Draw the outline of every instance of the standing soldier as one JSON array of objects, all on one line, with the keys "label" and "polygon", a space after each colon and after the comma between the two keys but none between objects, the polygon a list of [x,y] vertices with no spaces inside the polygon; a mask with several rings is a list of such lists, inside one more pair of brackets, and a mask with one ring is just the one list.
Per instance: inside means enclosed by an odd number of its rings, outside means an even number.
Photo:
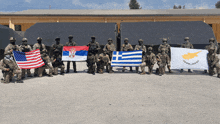
[{"label": "standing soldier", "polygon": [[[22,52],[28,52],[32,51],[32,50],[31,46],[27,44],[27,38],[23,38],[22,41],[22,45],[21,45],[19,50]],[[22,79],[26,78],[25,77],[25,71],[27,71],[27,73],[28,77],[32,77],[30,69],[22,69]]]},{"label": "standing soldier", "polygon": [[[72,35],[68,35],[70,36],[67,38],[69,38],[69,42],[67,42],[65,46],[77,46],[77,44],[73,41],[71,40],[73,40],[73,36]],[[70,65],[70,63],[71,61],[67,61],[67,69],[66,73],[69,73]],[[76,62],[74,61],[72,61],[73,64],[73,68],[75,73],[77,73],[76,68]]]},{"label": "standing soldier", "polygon": [[[184,42],[181,46],[182,48],[186,48],[193,49],[194,47],[193,46],[189,41],[189,37],[185,37],[184,41],[185,39],[185,44]],[[191,69],[188,69],[188,72],[192,73]],[[182,68],[180,72],[181,72],[182,74],[183,70]]]},{"label": "standing soldier", "polygon": [[13,50],[18,51],[19,51],[19,46],[15,44],[16,40],[15,38],[11,37],[10,37],[9,41],[10,39],[10,45],[9,43],[5,49],[5,52],[3,53],[10,52],[10,53],[13,57]]},{"label": "standing soldier", "polygon": [[161,77],[164,73],[165,75],[165,67],[166,65],[170,66],[170,59],[167,53],[166,54],[166,50],[167,49],[163,48],[161,49],[161,53],[158,53],[156,57],[158,66],[159,66],[159,74]]},{"label": "standing soldier", "polygon": [[88,57],[96,57],[94,58],[95,60],[95,62],[97,66],[97,73],[99,70],[99,65],[97,64],[100,64],[96,62],[98,62],[98,53],[100,49],[100,47],[99,43],[95,41],[95,36],[93,36],[91,37],[92,41],[89,42],[87,46],[89,46],[88,54],[89,53],[91,53],[95,56],[93,56],[92,55]]},{"label": "standing soldier", "polygon": [[161,52],[162,48],[165,48],[167,54],[170,55],[170,46],[167,42],[167,38],[163,38],[162,42],[164,43],[159,45],[161,46],[158,47],[158,52]]},{"label": "standing soldier", "polygon": [[42,72],[43,74],[44,69],[46,66],[49,67],[49,74],[50,72],[49,76],[52,77],[52,72],[53,68],[51,63],[50,60],[49,56],[47,54],[47,50],[45,45],[43,44],[42,43],[42,38],[40,37],[38,37],[37,40],[38,43],[35,43],[33,47],[33,50],[39,49],[40,51],[41,57],[45,64],[44,66],[39,68],[35,69],[34,74],[34,76],[37,76],[42,77]]},{"label": "standing soldier", "polygon": [[[215,49],[214,52],[215,54],[217,52],[218,46],[215,45],[215,39],[214,38],[210,38],[209,41],[210,44],[206,46],[205,47],[206,50],[210,50],[208,49],[212,47]],[[207,73],[207,70],[204,70],[204,73]]]},{"label": "standing soldier", "polygon": [[54,71],[54,75],[58,75],[58,68],[61,68],[61,75],[64,75],[64,69],[65,67],[62,60],[62,57],[59,50],[57,49],[56,49],[53,54],[52,59],[51,57],[52,63],[54,69],[53,73]]},{"label": "standing soldier", "polygon": [[106,51],[105,51],[99,55],[98,62],[100,66],[100,68],[99,73],[102,74],[103,74],[104,66],[106,66],[106,71],[109,72],[108,70],[110,70],[110,65],[111,67],[110,62],[109,56],[108,56]]},{"label": "standing soldier", "polygon": [[[121,48],[121,51],[132,51],[133,49],[132,45],[128,43],[128,38],[125,38],[124,41],[124,43]],[[124,66],[122,72],[126,71],[125,70],[125,67]],[[132,71],[132,67],[130,67],[130,71]]]},{"label": "standing soldier", "polygon": [[3,73],[4,80],[2,80],[4,84],[5,83],[10,83],[8,82],[12,81],[12,79],[15,73],[16,75],[17,73],[17,78],[16,82],[19,83],[23,83],[23,81],[21,79],[21,71],[19,67],[17,65],[10,51],[6,51],[5,53],[5,57],[4,57],[3,61],[1,61],[0,69],[4,72]]},{"label": "standing soldier", "polygon": [[[110,37],[108,40],[108,43],[104,46],[103,51],[105,52],[106,50],[106,52],[109,57],[109,58],[111,62],[112,58],[113,51],[116,51],[116,48],[114,44],[113,43],[112,39]],[[113,73],[113,71],[110,63],[109,72],[109,73]]]},{"label": "standing soldier", "polygon": [[56,38],[55,39],[56,43],[51,46],[52,48],[52,50],[53,54],[55,50],[58,50],[61,56],[62,56],[62,52],[63,46],[64,45],[60,44],[60,38],[58,37]]},{"label": "standing soldier", "polygon": [[148,66],[148,70],[149,74],[152,74],[154,64],[156,63],[156,57],[154,53],[152,52],[153,48],[152,47],[148,47],[148,51],[143,57],[141,67],[142,72],[141,75],[147,74],[145,72],[145,66]]},{"label": "standing soldier", "polygon": [[[146,52],[146,48],[144,44],[143,45],[143,40],[141,39],[138,40],[139,45],[136,45],[134,50],[142,50],[143,51],[142,55],[143,53],[143,57]],[[136,67],[136,73],[138,73],[139,67]]]},{"label": "standing soldier", "polygon": [[219,59],[216,54],[215,52],[215,48],[213,47],[211,47],[207,50],[209,50],[209,52],[207,56],[208,59],[209,73],[210,76],[214,75],[214,68],[216,68],[218,75],[217,77],[220,78],[220,70]]}]

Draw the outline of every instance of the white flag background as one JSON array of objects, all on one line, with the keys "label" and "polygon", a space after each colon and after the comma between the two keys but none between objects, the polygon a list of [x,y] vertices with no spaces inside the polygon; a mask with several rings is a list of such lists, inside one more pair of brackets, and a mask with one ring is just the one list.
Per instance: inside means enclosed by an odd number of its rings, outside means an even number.
[{"label": "white flag background", "polygon": [[207,50],[201,49],[193,49],[183,48],[171,47],[171,69],[204,69],[208,70],[207,56],[208,52]]}]

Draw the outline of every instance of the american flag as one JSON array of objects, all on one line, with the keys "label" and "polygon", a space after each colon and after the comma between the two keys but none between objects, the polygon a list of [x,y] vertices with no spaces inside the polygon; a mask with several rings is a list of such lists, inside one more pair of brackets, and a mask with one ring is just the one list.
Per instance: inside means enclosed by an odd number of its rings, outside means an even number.
[{"label": "american flag", "polygon": [[13,51],[14,57],[20,69],[32,69],[41,67],[41,66],[45,65],[44,61],[42,60],[41,55],[39,49],[35,50],[28,52]]}]

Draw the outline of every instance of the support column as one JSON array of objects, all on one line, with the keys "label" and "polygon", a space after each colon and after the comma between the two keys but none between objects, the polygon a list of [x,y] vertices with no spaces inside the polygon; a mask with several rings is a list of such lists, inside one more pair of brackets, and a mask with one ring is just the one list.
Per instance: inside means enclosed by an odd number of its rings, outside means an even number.
[{"label": "support column", "polygon": [[11,20],[11,18],[9,18],[9,28],[13,29],[14,31],[15,29],[15,27]]}]

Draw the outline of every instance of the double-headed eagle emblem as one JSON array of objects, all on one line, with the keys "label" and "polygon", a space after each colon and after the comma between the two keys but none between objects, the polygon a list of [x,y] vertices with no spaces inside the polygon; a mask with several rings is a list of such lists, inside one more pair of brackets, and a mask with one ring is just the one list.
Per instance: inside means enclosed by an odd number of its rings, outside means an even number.
[{"label": "double-headed eagle emblem", "polygon": [[70,49],[69,53],[70,52],[69,56],[70,58],[74,58],[75,56],[76,50],[72,48],[73,49]]}]

